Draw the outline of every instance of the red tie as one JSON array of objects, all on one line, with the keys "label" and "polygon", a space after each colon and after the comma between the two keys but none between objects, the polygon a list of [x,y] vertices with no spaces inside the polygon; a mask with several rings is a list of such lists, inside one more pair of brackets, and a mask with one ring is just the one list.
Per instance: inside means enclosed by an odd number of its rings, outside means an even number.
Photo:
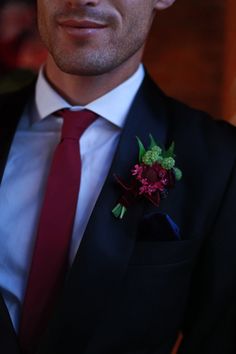
[{"label": "red tie", "polygon": [[81,166],[79,139],[88,126],[97,118],[96,114],[88,110],[76,111],[63,110],[59,113],[64,119],[62,129],[62,135],[60,144],[56,148],[48,178],[44,200],[39,221],[38,230],[26,292],[23,307],[19,333],[20,342],[24,353],[32,353],[37,343],[45,328],[53,307],[63,284],[64,277],[68,267],[68,255],[80,184]]}]

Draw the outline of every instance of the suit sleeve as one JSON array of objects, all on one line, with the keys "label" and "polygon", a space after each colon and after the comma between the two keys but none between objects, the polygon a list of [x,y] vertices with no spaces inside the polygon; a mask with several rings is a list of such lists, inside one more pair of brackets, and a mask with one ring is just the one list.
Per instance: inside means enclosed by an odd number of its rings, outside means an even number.
[{"label": "suit sleeve", "polygon": [[216,220],[215,224],[212,228],[210,234],[206,235],[206,240],[201,252],[195,271],[192,282],[190,296],[183,327],[183,338],[177,354],[236,354],[236,167],[233,171],[226,187],[224,196]]}]

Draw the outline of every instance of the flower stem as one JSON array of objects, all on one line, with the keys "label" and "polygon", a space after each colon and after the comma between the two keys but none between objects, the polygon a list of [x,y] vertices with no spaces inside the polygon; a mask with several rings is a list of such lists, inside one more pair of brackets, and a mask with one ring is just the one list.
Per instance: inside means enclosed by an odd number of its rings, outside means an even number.
[{"label": "flower stem", "polygon": [[112,212],[115,217],[122,219],[125,214],[127,210],[126,207],[119,203],[113,208]]}]

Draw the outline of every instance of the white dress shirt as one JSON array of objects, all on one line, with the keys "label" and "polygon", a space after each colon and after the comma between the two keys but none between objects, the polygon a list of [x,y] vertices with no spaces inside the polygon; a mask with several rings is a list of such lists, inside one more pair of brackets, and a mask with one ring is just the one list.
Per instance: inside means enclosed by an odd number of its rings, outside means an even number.
[{"label": "white dress shirt", "polygon": [[80,144],[82,163],[81,181],[70,251],[70,263],[74,259],[90,216],[109,170],[126,117],[135,96],[142,82],[144,75],[144,70],[141,64],[138,69],[132,77],[105,95],[83,107],[72,106],[61,97],[49,84],[46,80],[41,69],[37,80],[35,97],[27,106],[21,118],[11,147],[0,190],[0,290],[7,306],[16,332],[19,327],[20,313],[26,286],[36,234],[37,225],[45,188],[46,180],[55,148],[60,140],[60,133],[63,119],[52,114],[65,107],[74,110],[86,108],[98,114],[99,118],[86,130],[80,140]]}]

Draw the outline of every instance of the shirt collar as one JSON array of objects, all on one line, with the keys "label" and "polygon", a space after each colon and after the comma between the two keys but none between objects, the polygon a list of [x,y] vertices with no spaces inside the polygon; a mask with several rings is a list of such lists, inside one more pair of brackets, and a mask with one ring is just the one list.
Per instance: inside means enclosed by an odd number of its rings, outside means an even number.
[{"label": "shirt collar", "polygon": [[89,109],[110,122],[119,127],[122,128],[124,125],[126,117],[134,98],[144,78],[144,69],[142,64],[140,64],[136,72],[127,80],[115,88],[104,95],[83,107],[79,106],[72,106],[55,90],[53,88],[46,79],[43,73],[43,67],[40,69],[36,85],[35,108],[36,113],[34,116],[34,121],[39,121],[51,115],[56,111],[66,108],[73,110]]}]

